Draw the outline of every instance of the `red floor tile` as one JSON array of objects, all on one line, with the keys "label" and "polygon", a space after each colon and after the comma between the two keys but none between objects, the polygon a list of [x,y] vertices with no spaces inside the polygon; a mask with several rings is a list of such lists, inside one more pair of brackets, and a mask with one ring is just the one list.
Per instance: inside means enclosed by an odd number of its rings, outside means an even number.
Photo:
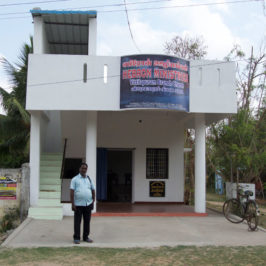
[{"label": "red floor tile", "polygon": [[195,213],[193,208],[195,207],[176,203],[142,203],[138,204],[138,203],[133,204],[129,203],[114,203],[108,202],[106,203],[97,203],[97,212],[92,215],[95,216],[155,216],[170,217],[177,216],[182,217],[189,216],[200,217],[207,216],[207,213]]}]

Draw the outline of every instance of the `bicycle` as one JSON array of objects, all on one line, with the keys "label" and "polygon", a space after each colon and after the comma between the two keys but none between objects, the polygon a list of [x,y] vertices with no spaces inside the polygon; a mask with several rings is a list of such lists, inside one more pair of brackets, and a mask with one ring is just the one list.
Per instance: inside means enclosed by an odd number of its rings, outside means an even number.
[{"label": "bicycle", "polygon": [[[257,229],[259,217],[258,218],[259,214],[258,206],[255,200],[251,200],[250,197],[253,196],[253,192],[249,190],[244,192],[244,194],[241,194],[240,190],[237,190],[237,199],[233,198],[225,201],[224,205],[223,206],[223,213],[226,219],[233,223],[240,223],[244,221],[246,218],[248,226],[251,231],[255,231]],[[241,199],[246,199],[244,200]]]}]

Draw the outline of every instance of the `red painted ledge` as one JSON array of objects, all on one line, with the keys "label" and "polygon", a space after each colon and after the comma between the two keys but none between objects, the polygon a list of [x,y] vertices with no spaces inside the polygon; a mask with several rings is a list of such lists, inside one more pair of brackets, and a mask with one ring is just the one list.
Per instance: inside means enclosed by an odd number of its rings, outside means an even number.
[{"label": "red painted ledge", "polygon": [[185,213],[154,213],[149,212],[149,213],[142,212],[137,213],[123,213],[101,212],[97,212],[92,214],[92,216],[96,217],[105,216],[111,216],[130,217],[142,216],[159,217],[205,217],[209,215],[206,213]]}]

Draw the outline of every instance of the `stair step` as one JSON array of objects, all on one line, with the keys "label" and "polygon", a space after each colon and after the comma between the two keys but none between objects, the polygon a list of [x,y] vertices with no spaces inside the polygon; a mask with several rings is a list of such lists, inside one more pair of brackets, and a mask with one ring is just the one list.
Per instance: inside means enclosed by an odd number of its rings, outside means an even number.
[{"label": "stair step", "polygon": [[56,178],[60,179],[60,177],[61,171],[59,175],[56,171],[55,173],[53,172],[40,172],[40,178],[51,178],[58,179]]},{"label": "stair step", "polygon": [[40,162],[54,162],[59,164],[63,164],[62,163],[63,158],[58,158],[54,157],[56,158],[41,157],[40,160]]},{"label": "stair step", "polygon": [[62,157],[63,153],[61,152],[43,152],[40,154],[45,155],[61,155]]},{"label": "stair step", "polygon": [[59,192],[54,192],[40,191],[39,196],[40,199],[59,199],[61,198],[61,194],[60,190]]},{"label": "stair step", "polygon": [[61,157],[64,155],[61,153],[41,153],[41,156],[46,157]]},{"label": "stair step", "polygon": [[43,154],[40,156],[41,160],[54,160],[58,161],[61,160],[62,162],[63,156],[64,155],[54,155],[56,154],[52,155],[53,154],[49,155],[45,154],[45,155]]},{"label": "stair step", "polygon": [[46,164],[49,163],[53,165],[54,164],[60,165],[60,167],[62,163],[62,159],[63,158],[59,159],[54,160],[56,159],[42,158],[41,157],[40,162],[41,166],[42,164]]},{"label": "stair step", "polygon": [[44,219],[59,220],[63,218],[63,211],[62,207],[30,207],[29,210],[28,216],[35,219]]},{"label": "stair step", "polygon": [[61,203],[61,181],[60,177],[61,173],[61,169],[63,157],[62,153],[42,153],[40,163],[40,189],[38,203],[38,207],[31,207],[29,210],[28,216],[35,219],[52,220],[62,220],[63,216],[63,206]]},{"label": "stair step", "polygon": [[56,173],[61,174],[61,165],[60,167],[58,166],[40,166],[40,172],[43,173],[52,172]]},{"label": "stair step", "polygon": [[40,165],[41,166],[56,167],[61,167],[62,163],[61,159],[60,161],[46,160],[41,160]]},{"label": "stair step", "polygon": [[50,216],[44,215],[45,216],[38,215],[34,215],[34,217],[28,216],[31,218],[38,220],[61,220],[63,219],[63,215],[48,215]]},{"label": "stair step", "polygon": [[38,207],[30,207],[29,210],[29,214],[32,215],[46,215],[44,214],[55,215],[53,214],[57,215],[61,214],[63,211],[62,207],[42,207],[36,206]]},{"label": "stair step", "polygon": [[40,181],[40,185],[61,185],[61,179],[57,178],[41,178]]},{"label": "stair step", "polygon": [[58,185],[52,184],[40,184],[40,191],[53,191],[57,192],[56,191],[60,192],[61,190],[61,185],[57,184]]},{"label": "stair step", "polygon": [[60,201],[60,199],[39,199],[38,202],[38,206],[41,207],[61,207],[63,206]]}]

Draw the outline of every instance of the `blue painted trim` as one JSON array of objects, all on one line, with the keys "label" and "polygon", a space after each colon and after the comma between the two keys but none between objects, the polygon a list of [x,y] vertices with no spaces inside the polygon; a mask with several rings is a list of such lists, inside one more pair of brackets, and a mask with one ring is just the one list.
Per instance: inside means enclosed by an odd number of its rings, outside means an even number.
[{"label": "blue painted trim", "polygon": [[95,16],[97,15],[97,11],[68,11],[61,10],[63,11],[53,10],[31,10],[29,11],[33,14],[80,14],[95,15]]}]

